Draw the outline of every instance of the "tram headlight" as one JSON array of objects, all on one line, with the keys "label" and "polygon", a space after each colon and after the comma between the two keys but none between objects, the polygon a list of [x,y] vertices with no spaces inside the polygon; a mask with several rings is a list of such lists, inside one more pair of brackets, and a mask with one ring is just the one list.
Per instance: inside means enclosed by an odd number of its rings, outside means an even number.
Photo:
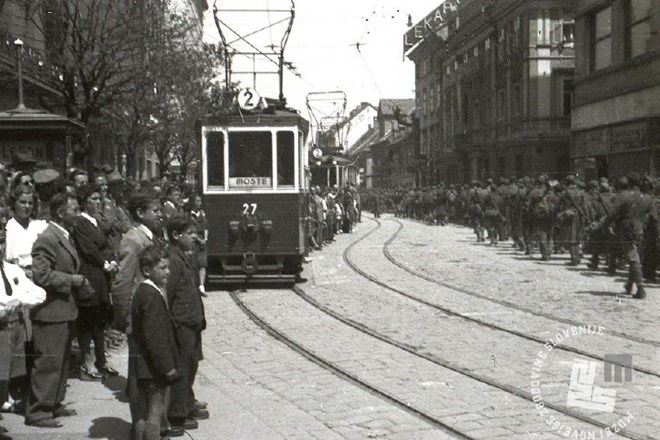
[{"label": "tram headlight", "polygon": [[261,220],[260,223],[260,230],[262,233],[267,238],[271,236],[273,231],[273,224],[272,220]]},{"label": "tram headlight", "polygon": [[230,221],[229,224],[229,231],[230,237],[233,241],[234,240],[238,239],[240,235],[240,222],[238,221]]}]

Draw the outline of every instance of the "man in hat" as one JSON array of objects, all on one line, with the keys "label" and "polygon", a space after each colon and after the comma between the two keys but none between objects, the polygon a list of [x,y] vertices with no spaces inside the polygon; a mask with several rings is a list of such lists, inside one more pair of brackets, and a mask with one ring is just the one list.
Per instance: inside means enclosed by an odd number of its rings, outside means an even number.
[{"label": "man in hat", "polygon": [[37,218],[43,220],[49,221],[50,219],[49,205],[50,201],[56,192],[54,183],[61,176],[56,170],[49,168],[45,169],[39,170],[33,174],[34,185],[38,196],[37,213]]}]

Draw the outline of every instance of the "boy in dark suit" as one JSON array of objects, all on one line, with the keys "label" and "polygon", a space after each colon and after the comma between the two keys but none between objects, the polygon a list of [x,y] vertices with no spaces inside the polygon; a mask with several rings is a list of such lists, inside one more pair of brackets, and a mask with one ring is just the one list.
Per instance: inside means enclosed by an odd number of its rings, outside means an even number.
[{"label": "boy in dark suit", "polygon": [[193,387],[199,361],[202,357],[202,339],[201,334],[206,325],[203,306],[197,282],[197,274],[186,253],[194,249],[198,239],[196,230],[189,217],[181,216],[174,216],[167,222],[167,233],[170,245],[168,249],[168,253],[170,264],[170,276],[167,283],[167,291],[168,303],[172,317],[177,326],[176,330],[179,343],[179,351],[181,362],[181,380],[172,387],[172,397],[168,411],[168,418],[172,426],[188,430],[197,428],[198,424],[196,420],[209,418],[209,412],[200,408],[196,403]]},{"label": "boy in dark suit", "polygon": [[134,343],[129,348],[129,374],[137,380],[137,392],[130,394],[133,419],[133,440],[159,440],[161,433],[161,422],[164,418],[169,398],[169,385],[175,382],[179,375],[178,346],[174,322],[170,314],[167,303],[166,288],[169,275],[169,262],[166,251],[159,245],[152,245],[142,250],[139,256],[139,265],[144,278],[138,286],[132,301],[131,314]]}]

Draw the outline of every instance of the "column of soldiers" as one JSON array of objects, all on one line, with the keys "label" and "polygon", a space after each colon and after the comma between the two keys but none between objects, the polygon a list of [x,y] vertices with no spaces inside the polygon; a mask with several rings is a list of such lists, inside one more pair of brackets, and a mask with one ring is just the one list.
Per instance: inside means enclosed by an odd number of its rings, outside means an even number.
[{"label": "column of soldiers", "polygon": [[655,281],[658,258],[658,206],[660,202],[660,185],[651,178],[632,172],[615,180],[612,185],[606,177],[584,183],[577,176],[569,175],[560,180],[541,175],[534,179],[528,177],[507,179],[502,177],[497,183],[490,178],[485,182],[473,181],[471,185],[456,186],[452,184],[420,188],[373,189],[361,191],[364,208],[378,216],[385,211],[397,217],[409,218],[437,225],[444,225],[451,222],[472,228],[478,242],[489,241],[489,245],[496,246],[502,241],[512,240],[512,246],[530,256],[538,251],[541,260],[548,261],[553,254],[568,253],[570,266],[578,266],[588,254],[588,269],[597,270],[603,262],[607,272],[613,274],[627,265],[629,273],[624,289],[635,298],[642,299],[646,296],[644,280]]}]

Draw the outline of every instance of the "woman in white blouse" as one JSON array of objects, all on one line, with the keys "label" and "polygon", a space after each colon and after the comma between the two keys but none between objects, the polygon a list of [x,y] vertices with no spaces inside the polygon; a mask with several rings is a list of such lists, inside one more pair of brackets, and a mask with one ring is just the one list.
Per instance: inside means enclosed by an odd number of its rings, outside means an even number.
[{"label": "woman in white blouse", "polygon": [[[41,303],[46,299],[46,292],[31,281],[19,266],[6,262],[0,261],[0,403],[3,412],[13,410],[15,403],[9,403],[9,397],[10,391],[15,402],[23,405],[27,390],[25,346],[26,339],[25,324],[25,309]],[[0,260],[3,260],[4,255],[6,235],[4,230],[0,227]],[[0,225],[4,218],[4,214],[0,214]]]},{"label": "woman in white blouse", "polygon": [[18,265],[31,277],[32,256],[31,255],[32,247],[38,235],[45,230],[47,226],[47,222],[43,220],[36,220],[31,217],[35,204],[36,195],[32,187],[27,185],[18,185],[12,189],[9,198],[9,205],[13,212],[13,218],[8,221],[6,227],[6,233],[7,239],[5,257],[5,261]]}]

